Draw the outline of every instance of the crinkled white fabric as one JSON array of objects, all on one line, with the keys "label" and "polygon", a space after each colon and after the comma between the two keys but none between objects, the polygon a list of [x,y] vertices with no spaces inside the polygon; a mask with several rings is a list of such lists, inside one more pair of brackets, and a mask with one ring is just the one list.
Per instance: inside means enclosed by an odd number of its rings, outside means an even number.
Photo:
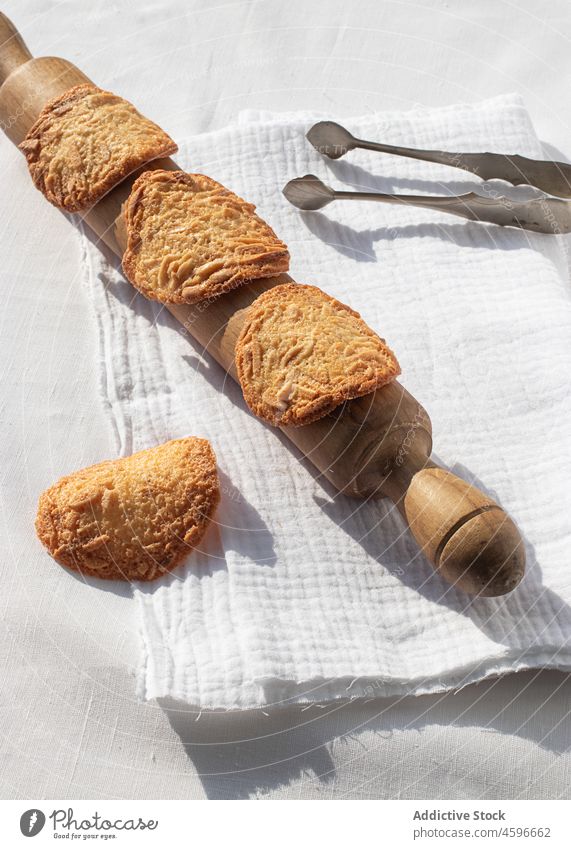
[{"label": "crinkled white fabric", "polygon": [[[498,673],[538,666],[571,669],[571,571],[569,567],[571,496],[571,304],[565,258],[559,238],[471,222],[419,209],[360,203],[331,204],[324,212],[301,214],[286,202],[280,190],[289,178],[313,172],[339,188],[434,194],[472,190],[477,180],[455,169],[357,150],[336,164],[322,159],[303,138],[316,115],[247,113],[233,126],[189,139],[176,158],[181,167],[210,175],[249,200],[290,246],[293,279],[318,286],[354,307],[398,354],[404,384],[427,409],[433,421],[435,453],[444,464],[490,493],[513,515],[526,540],[528,563],[526,579],[509,598],[474,600],[448,586],[434,574],[389,502],[361,502],[337,494],[315,474],[287,439],[249,414],[239,388],[164,309],[138,295],[91,243],[88,287],[99,326],[102,394],[114,422],[121,454],[189,433],[211,439],[222,475],[222,498],[215,525],[177,574],[137,590],[141,631],[139,693],[143,699],[168,696],[205,708],[244,708],[286,701],[320,701],[354,696],[434,693]],[[475,105],[372,115],[345,122],[357,136],[424,148],[508,151],[540,158],[542,150],[520,99],[504,96]]]}]

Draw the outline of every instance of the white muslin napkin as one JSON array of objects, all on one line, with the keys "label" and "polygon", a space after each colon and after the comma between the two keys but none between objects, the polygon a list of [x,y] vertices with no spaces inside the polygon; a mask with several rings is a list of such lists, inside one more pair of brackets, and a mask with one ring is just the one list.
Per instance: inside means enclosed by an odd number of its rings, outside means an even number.
[{"label": "white muslin napkin", "polygon": [[[495,674],[539,665],[571,669],[571,294],[562,238],[505,229],[414,208],[362,203],[336,203],[321,212],[302,215],[285,201],[280,190],[290,178],[312,172],[339,188],[434,194],[471,190],[478,180],[455,169],[357,150],[336,164],[322,159],[303,137],[316,116],[248,113],[233,126],[188,140],[177,157],[180,166],[210,175],[249,200],[290,247],[293,279],[318,286],[355,308],[398,354],[404,384],[432,415],[435,455],[455,472],[490,493],[513,515],[526,540],[528,564],[525,580],[508,598],[474,600],[450,587],[434,574],[389,501],[362,502],[335,493],[281,434],[249,414],[238,387],[165,310],[136,293],[88,241],[89,285],[101,341],[101,390],[116,429],[119,453],[124,454],[190,433],[211,439],[218,457],[223,493],[216,521],[184,567],[163,581],[135,589],[142,635],[138,687],[141,698],[173,697],[203,708],[237,709],[277,703],[440,691]],[[521,100],[505,96],[479,104],[401,113],[381,113],[344,121],[357,136],[424,148],[510,152],[541,158],[542,150]]]}]

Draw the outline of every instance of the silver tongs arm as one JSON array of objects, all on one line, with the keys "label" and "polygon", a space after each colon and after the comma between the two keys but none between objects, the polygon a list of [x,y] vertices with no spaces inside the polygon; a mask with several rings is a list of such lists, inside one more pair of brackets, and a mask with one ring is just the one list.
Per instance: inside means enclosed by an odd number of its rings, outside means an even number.
[{"label": "silver tongs arm", "polygon": [[337,159],[356,148],[376,151],[459,168],[473,173],[483,180],[500,179],[516,185],[532,185],[548,194],[571,199],[571,165],[562,162],[536,160],[515,154],[511,155],[486,152],[482,153],[456,153],[437,150],[426,150],[396,146],[358,139],[342,126],[334,122],[322,121],[314,125],[308,132],[306,137],[318,152],[332,159]]},{"label": "silver tongs arm", "polygon": [[349,191],[337,191],[326,185],[312,174],[289,181],[282,191],[291,204],[302,210],[319,210],[335,200],[351,200],[372,201],[426,208],[455,215],[470,220],[492,223],[502,226],[511,226],[543,233],[558,234],[571,232],[571,205],[565,200],[554,198],[540,198],[524,201],[515,201],[505,197],[484,197],[472,192],[457,196],[396,195],[380,193]]}]

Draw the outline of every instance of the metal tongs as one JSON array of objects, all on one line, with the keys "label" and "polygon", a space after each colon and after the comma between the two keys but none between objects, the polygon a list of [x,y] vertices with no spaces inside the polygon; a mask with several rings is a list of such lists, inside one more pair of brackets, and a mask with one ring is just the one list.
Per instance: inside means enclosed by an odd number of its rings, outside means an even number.
[{"label": "metal tongs", "polygon": [[516,185],[529,185],[556,197],[541,196],[530,199],[513,199],[499,194],[496,189],[488,186],[483,196],[475,192],[453,196],[400,195],[369,192],[337,191],[324,184],[319,178],[311,174],[289,181],[283,190],[285,197],[295,206],[303,210],[317,210],[338,199],[366,200],[422,207],[445,212],[465,218],[545,233],[558,234],[571,232],[571,204],[561,198],[571,198],[571,165],[557,162],[534,160],[518,155],[511,156],[493,153],[454,153],[436,150],[423,150],[376,143],[355,138],[349,131],[334,122],[325,121],[315,124],[305,136],[318,152],[332,159],[338,159],[351,150],[358,148],[377,151],[455,167],[471,172],[484,180],[499,179]]}]

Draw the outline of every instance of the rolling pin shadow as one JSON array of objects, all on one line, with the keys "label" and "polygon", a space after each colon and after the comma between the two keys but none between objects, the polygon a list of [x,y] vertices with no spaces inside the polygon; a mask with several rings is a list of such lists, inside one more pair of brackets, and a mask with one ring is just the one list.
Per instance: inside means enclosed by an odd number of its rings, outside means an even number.
[{"label": "rolling pin shadow", "polygon": [[[472,595],[497,596],[513,591],[524,575],[525,550],[517,526],[501,507],[475,487],[431,461],[432,439],[429,415],[401,384],[396,381],[369,395],[350,401],[316,423],[296,428],[282,428],[285,434],[338,491],[360,498],[388,497],[394,502],[430,563],[447,582]],[[15,145],[20,143],[48,101],[71,87],[91,81],[71,63],[56,57],[33,58],[13,24],[0,12],[0,126]],[[166,305],[173,315],[219,364],[235,378],[234,349],[247,307],[266,289],[291,279],[286,275],[268,280],[257,280],[209,302],[192,305]],[[125,245],[121,211],[137,173],[119,184],[83,217],[86,224],[121,259]],[[146,167],[178,168],[171,159],[149,163]]]}]

